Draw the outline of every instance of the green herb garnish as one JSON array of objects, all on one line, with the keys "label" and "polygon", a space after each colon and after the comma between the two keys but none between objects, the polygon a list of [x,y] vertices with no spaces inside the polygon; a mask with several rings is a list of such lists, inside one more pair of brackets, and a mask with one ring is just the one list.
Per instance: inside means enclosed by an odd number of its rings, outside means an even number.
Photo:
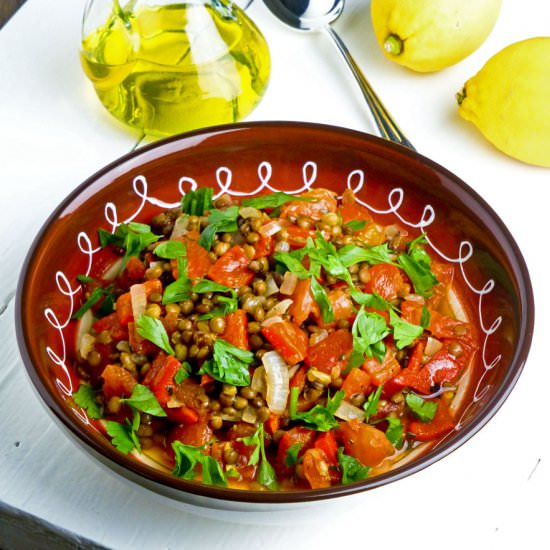
[{"label": "green herb garnish", "polygon": [[126,259],[131,256],[139,256],[142,251],[151,244],[159,240],[161,236],[153,234],[149,225],[135,222],[131,222],[127,224],[123,223],[118,226],[113,234],[101,229],[98,230],[98,235],[101,247],[105,247],[111,244],[116,246],[125,250],[124,258]]},{"label": "green herb garnish", "polygon": [[77,391],[73,395],[73,399],[78,406],[86,410],[89,417],[93,419],[98,419],[102,418],[102,409],[95,399],[96,395],[96,391],[88,384],[81,383]]},{"label": "green herb garnish", "polygon": [[112,439],[112,444],[120,451],[125,454],[127,454],[135,448],[141,452],[141,448],[137,434],[140,423],[140,417],[139,413],[135,413],[132,421],[126,419],[124,425],[113,421],[107,421],[106,426],[106,430]]},{"label": "green herb garnish", "polygon": [[208,218],[208,224],[202,232],[200,236],[199,243],[205,250],[210,250],[214,241],[215,235],[218,232],[230,232],[238,230],[237,220],[239,213],[239,206],[231,206],[223,210],[214,209],[210,211]]},{"label": "green herb garnish", "polygon": [[416,293],[425,296],[429,296],[429,291],[439,282],[431,270],[431,259],[429,255],[422,246],[427,242],[424,234],[409,243],[408,250],[408,254],[403,254],[398,257],[398,263],[407,274],[413,284]]},{"label": "green herb garnish", "polygon": [[168,335],[164,326],[160,320],[144,314],[142,314],[136,322],[137,332],[140,336],[150,341],[170,355],[175,355],[175,352],[170,344]]},{"label": "green herb garnish", "polygon": [[218,381],[237,386],[248,386],[250,383],[249,365],[254,361],[254,353],[241,349],[218,337],[213,345],[213,357],[204,362],[198,374],[208,374]]},{"label": "green herb garnish", "polygon": [[291,467],[295,466],[298,462],[299,456],[298,456],[300,451],[303,446],[303,443],[298,442],[291,445],[288,449],[285,458],[284,463],[287,467]]},{"label": "green herb garnish", "polygon": [[387,263],[391,263],[392,259],[391,253],[387,244],[383,244],[365,248],[353,245],[348,245],[344,246],[338,250],[338,255],[342,263],[346,268],[356,264],[364,262],[371,264]]},{"label": "green herb garnish", "polygon": [[399,317],[392,309],[389,313],[390,317],[390,323],[393,328],[393,334],[397,349],[402,349],[410,345],[424,332],[424,328],[421,326],[415,325],[408,322]]},{"label": "green herb garnish", "polygon": [[357,232],[362,230],[366,226],[368,222],[364,220],[350,220],[350,221],[344,224],[343,227],[353,232]]},{"label": "green herb garnish", "polygon": [[212,199],[213,195],[213,188],[205,187],[196,190],[187,192],[181,201],[181,208],[183,213],[198,216],[202,216],[205,211],[210,211],[213,207]]},{"label": "green herb garnish", "polygon": [[276,208],[292,201],[313,202],[317,202],[317,199],[305,197],[295,196],[282,192],[274,192],[272,193],[249,199],[244,199],[241,201],[241,205],[247,207],[253,207],[258,209],[271,208]]},{"label": "green herb garnish", "polygon": [[317,280],[314,276],[311,276],[310,281],[310,288],[313,296],[315,300],[319,306],[323,322],[326,323],[331,323],[334,319],[334,313],[332,305],[324,288]]},{"label": "green herb garnish", "polygon": [[353,367],[359,366],[364,360],[365,355],[370,358],[374,357],[382,364],[386,353],[386,347],[383,341],[390,332],[383,317],[377,313],[365,311],[364,306],[361,307],[352,326],[353,346],[353,351],[350,360],[350,365]]},{"label": "green herb garnish", "polygon": [[253,435],[240,439],[247,445],[253,445],[256,446],[248,461],[248,465],[255,465],[259,463],[257,481],[271,490],[276,490],[278,486],[276,475],[273,468],[266,457],[265,446],[264,426],[261,422]]},{"label": "green herb garnish", "polygon": [[120,402],[129,405],[134,409],[153,416],[162,417],[167,417],[166,412],[163,410],[154,394],[153,394],[149,388],[141,384],[136,384],[133,389],[131,396],[127,398],[121,398]]},{"label": "green herb garnish", "polygon": [[213,457],[203,454],[204,447],[197,447],[185,444],[177,440],[172,442],[172,447],[174,451],[176,464],[174,469],[173,474],[184,479],[190,480],[195,479],[196,475],[195,469],[197,465],[201,465],[202,475],[202,481],[207,484],[214,485],[227,486],[227,480],[219,463]]},{"label": "green herb garnish", "polygon": [[412,393],[408,393],[405,398],[406,404],[414,415],[422,422],[429,422],[433,420],[437,411],[438,403],[434,401],[428,401],[416,394]]},{"label": "green herb garnish", "polygon": [[383,386],[381,385],[377,387],[376,391],[369,394],[366,401],[363,406],[365,413],[365,420],[368,424],[368,422],[371,416],[375,415],[378,409],[378,405],[383,388]]},{"label": "green herb garnish", "polygon": [[180,384],[182,382],[190,376],[192,371],[191,365],[187,362],[183,362],[178,370],[174,376],[174,381],[176,384]]},{"label": "green herb garnish", "polygon": [[338,422],[334,416],[334,414],[340,405],[345,396],[345,392],[341,390],[335,393],[334,398],[327,397],[326,407],[318,404],[308,411],[304,412],[297,412],[298,397],[301,390],[297,387],[293,387],[290,392],[289,415],[291,420],[299,420],[307,427],[314,430],[325,432],[339,426]]},{"label": "green herb garnish", "polygon": [[368,466],[363,466],[358,460],[351,456],[345,454],[342,446],[338,450],[338,460],[342,474],[342,484],[346,485],[355,482],[367,479],[370,469]]},{"label": "green herb garnish", "polygon": [[403,426],[401,422],[398,418],[387,417],[388,426],[385,433],[387,438],[392,444],[394,447],[399,448],[402,446],[403,440]]},{"label": "green herb garnish", "polygon": [[73,314],[72,319],[81,319],[83,315],[103,298],[105,294],[105,290],[100,287],[96,287],[90,294],[88,298],[80,308]]}]

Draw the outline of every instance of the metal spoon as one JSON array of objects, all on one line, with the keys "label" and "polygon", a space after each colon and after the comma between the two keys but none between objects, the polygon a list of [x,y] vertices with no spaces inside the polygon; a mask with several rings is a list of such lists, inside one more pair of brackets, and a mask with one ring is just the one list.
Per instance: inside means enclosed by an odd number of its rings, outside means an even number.
[{"label": "metal spoon", "polygon": [[344,7],[344,0],[263,0],[265,4],[272,13],[282,21],[295,29],[307,31],[322,31],[327,33],[333,40],[338,49],[343,56],[349,68],[357,81],[371,112],[374,121],[382,137],[405,146],[413,150],[416,150],[405,136],[370,85],[338,34],[330,25],[341,13]]}]

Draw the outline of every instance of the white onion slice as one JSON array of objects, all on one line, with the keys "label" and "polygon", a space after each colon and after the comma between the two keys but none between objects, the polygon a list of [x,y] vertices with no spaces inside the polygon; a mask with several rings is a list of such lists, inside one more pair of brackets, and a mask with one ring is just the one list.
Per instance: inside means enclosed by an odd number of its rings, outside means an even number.
[{"label": "white onion slice", "polygon": [[[76,349],[83,359],[87,358],[87,353],[92,350],[90,349],[86,352],[85,348],[89,346],[89,342],[83,342],[85,336],[87,336],[91,329],[94,321],[94,317],[92,312],[89,308],[83,315],[80,320],[78,327],[76,341]],[[84,351],[85,355],[82,355]]]},{"label": "white onion slice", "polygon": [[189,221],[189,215],[180,215],[176,220],[171,234],[169,239],[175,239],[184,235],[188,232],[187,229]]},{"label": "white onion slice", "polygon": [[265,396],[267,388],[266,383],[265,369],[263,366],[259,366],[254,371],[251,383],[251,389],[256,392],[262,394],[262,396]]},{"label": "white onion slice", "polygon": [[241,207],[239,210],[239,215],[243,218],[257,218],[262,216],[261,212],[257,209],[253,207]]},{"label": "white onion slice", "polygon": [[264,237],[271,236],[277,233],[283,229],[283,224],[278,220],[273,220],[261,226],[259,230],[258,230]]},{"label": "white onion slice", "polygon": [[115,279],[123,270],[125,266],[125,258],[120,258],[114,262],[106,271],[101,278],[106,281],[111,281]]},{"label": "white onion slice", "polygon": [[288,271],[284,275],[282,285],[281,283],[280,293],[286,295],[292,295],[296,288],[298,282],[298,278],[296,274],[292,272]]},{"label": "white onion slice", "polygon": [[287,311],[292,304],[293,300],[288,298],[286,299],[281,301],[271,308],[270,311],[277,315],[282,315],[287,312]]},{"label": "white onion slice", "polygon": [[346,420],[358,419],[362,421],[365,419],[365,414],[363,410],[357,407],[346,401],[342,401],[339,407],[335,412],[335,416],[341,419]]},{"label": "white onion slice", "polygon": [[279,292],[279,288],[276,283],[272,275],[268,274],[265,279],[266,285],[266,290],[265,295],[269,297],[270,296]]},{"label": "white onion slice", "polygon": [[274,351],[269,351],[262,356],[262,362],[264,366],[266,374],[267,391],[266,396],[267,405],[272,412],[276,414],[282,414],[286,408],[289,392],[289,372],[287,364],[278,352]]},{"label": "white onion slice", "polygon": [[326,339],[329,335],[328,331],[326,329],[322,329],[319,331],[311,334],[310,339],[310,346],[312,346]]},{"label": "white onion slice", "polygon": [[279,323],[283,321],[282,317],[278,315],[274,315],[274,316],[266,318],[262,323],[262,327],[267,327],[271,325]]},{"label": "white onion slice", "polygon": [[424,354],[427,356],[431,357],[441,349],[443,345],[439,340],[430,336],[430,337],[427,338],[427,342],[424,350]]},{"label": "white onion slice", "polygon": [[135,284],[130,287],[130,291],[132,310],[133,316],[135,321],[137,321],[141,315],[145,313],[146,308],[147,304],[147,297],[144,284]]}]

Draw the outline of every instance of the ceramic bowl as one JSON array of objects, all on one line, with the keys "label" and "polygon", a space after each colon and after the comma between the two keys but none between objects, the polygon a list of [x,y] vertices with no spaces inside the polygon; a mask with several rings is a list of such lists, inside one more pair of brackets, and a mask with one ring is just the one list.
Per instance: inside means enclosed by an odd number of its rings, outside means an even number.
[{"label": "ceramic bowl", "polygon": [[[243,510],[264,510],[339,497],[379,487],[425,468],[463,444],[491,419],[509,394],[521,373],[531,342],[534,318],[532,289],[526,265],[512,236],[490,206],[465,183],[437,164],[412,151],[377,138],[354,131],[314,124],[276,122],[240,124],[203,130],[168,139],[130,153],[96,173],[68,196],[46,221],[27,255],[17,291],[17,335],[26,370],[43,403],[72,437],[101,462],[128,479],[168,498],[209,507]],[[481,328],[482,343],[475,380],[470,384],[468,404],[460,411],[456,429],[419,458],[377,477],[355,484],[319,490],[287,492],[246,491],[208,486],[174,477],[149,462],[120,454],[70,398],[78,383],[73,363],[74,331],[71,315],[79,307],[77,274],[87,273],[97,251],[96,228],[113,228],[123,221],[147,221],[155,214],[177,205],[186,191],[200,186],[213,186],[215,195],[226,193],[239,197],[272,191],[302,192],[313,187],[326,187],[341,193],[347,188],[353,189],[360,200],[389,223],[398,223],[427,232],[434,253],[455,264],[456,277],[471,289],[472,307]]]}]

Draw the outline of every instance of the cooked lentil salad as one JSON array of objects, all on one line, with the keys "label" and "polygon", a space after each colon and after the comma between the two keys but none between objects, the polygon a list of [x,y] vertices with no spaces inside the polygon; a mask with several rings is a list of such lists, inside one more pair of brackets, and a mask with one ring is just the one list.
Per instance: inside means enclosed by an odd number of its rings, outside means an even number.
[{"label": "cooked lentil salad", "polygon": [[77,369],[81,382],[73,400],[98,422],[121,453],[141,451],[172,470],[174,475],[211,484],[258,490],[316,489],[360,481],[385,471],[428,442],[436,441],[455,427],[453,403],[459,379],[470,368],[478,345],[475,325],[455,318],[448,297],[453,285],[453,266],[429,255],[425,235],[409,236],[401,226],[379,224],[348,189],[339,200],[334,192],[316,188],[297,196],[275,193],[237,201],[226,194],[213,201],[211,188],[202,188],[185,194],[180,208],[161,213],[147,223],[122,224],[112,233],[100,229],[98,237],[104,256],[97,273],[78,277],[82,287],[82,306],[73,316],[80,325],[77,341]]}]

